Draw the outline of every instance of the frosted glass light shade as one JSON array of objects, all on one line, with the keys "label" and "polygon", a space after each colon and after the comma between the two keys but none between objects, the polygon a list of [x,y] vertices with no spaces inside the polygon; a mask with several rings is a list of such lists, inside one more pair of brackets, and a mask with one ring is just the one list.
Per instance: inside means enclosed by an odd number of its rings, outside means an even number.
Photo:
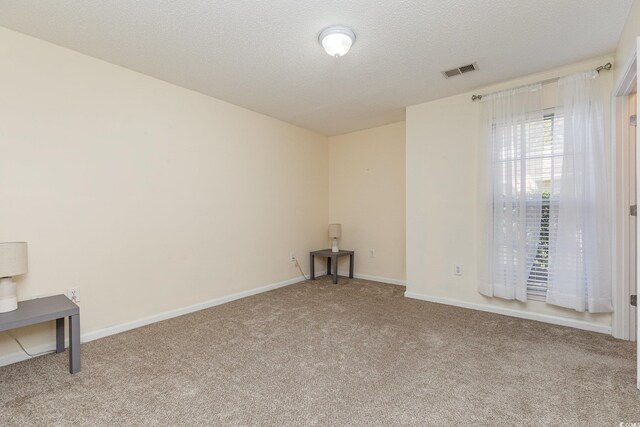
[{"label": "frosted glass light shade", "polygon": [[328,54],[335,57],[339,57],[344,55],[348,52],[355,41],[355,34],[349,27],[334,26],[325,29],[320,33],[319,38],[320,43]]},{"label": "frosted glass light shade", "polygon": [[5,242],[0,244],[0,278],[11,277],[27,273],[27,242]]},{"label": "frosted glass light shade", "polygon": [[329,227],[329,237],[332,238],[337,238],[341,237],[341,224],[330,224]]}]

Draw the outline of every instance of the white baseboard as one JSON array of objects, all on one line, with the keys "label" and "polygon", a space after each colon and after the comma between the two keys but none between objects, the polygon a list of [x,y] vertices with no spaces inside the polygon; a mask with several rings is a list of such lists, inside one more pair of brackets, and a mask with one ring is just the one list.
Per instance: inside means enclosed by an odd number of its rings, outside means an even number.
[{"label": "white baseboard", "polygon": [[[402,280],[378,276],[367,275],[356,273],[354,273],[354,278],[378,282],[395,285],[406,286],[406,280]],[[348,277],[350,272],[346,271],[339,271],[338,274],[339,276]],[[321,274],[316,274],[316,278],[320,277],[325,275],[323,268]]]},{"label": "white baseboard", "polygon": [[[91,341],[137,328],[154,323],[180,316],[216,306],[229,302],[297,283],[304,281],[304,277],[298,277],[288,280],[218,298],[189,306],[146,317],[136,320],[115,325],[94,331],[89,332],[81,335],[81,342],[87,342]],[[0,356],[0,366],[3,366],[32,358],[20,350]],[[32,347],[27,350],[31,353],[36,354],[55,350],[55,342],[53,342]],[[68,347],[68,340],[65,340],[65,347]]]},{"label": "white baseboard", "polygon": [[468,302],[450,298],[421,294],[410,292],[405,292],[405,297],[415,299],[437,303],[493,313],[503,315],[548,323],[606,334],[611,334],[611,327],[606,325],[590,322],[565,318],[557,316],[524,311],[485,304]]}]

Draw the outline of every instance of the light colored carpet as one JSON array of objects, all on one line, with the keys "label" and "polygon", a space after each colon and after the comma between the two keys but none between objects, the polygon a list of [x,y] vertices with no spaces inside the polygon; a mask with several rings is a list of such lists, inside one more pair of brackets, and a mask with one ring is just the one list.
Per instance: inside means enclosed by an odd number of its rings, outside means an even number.
[{"label": "light colored carpet", "polygon": [[248,425],[280,426],[505,425],[538,425],[617,426],[621,422],[640,421],[640,395],[635,388],[635,345],[600,334],[403,298],[404,287],[341,278],[337,287],[324,278],[283,288],[82,345],[82,372],[71,377],[67,370],[67,353],[44,356],[0,369],[0,424],[5,426],[64,425],[110,426],[133,425]]}]

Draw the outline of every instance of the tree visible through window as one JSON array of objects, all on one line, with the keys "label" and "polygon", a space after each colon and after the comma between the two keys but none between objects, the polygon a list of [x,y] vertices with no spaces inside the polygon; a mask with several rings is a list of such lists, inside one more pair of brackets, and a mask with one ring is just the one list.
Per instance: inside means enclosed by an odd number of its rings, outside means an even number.
[{"label": "tree visible through window", "polygon": [[544,298],[546,295],[548,276],[549,246],[549,240],[550,196],[550,192],[544,192],[542,196],[540,230],[536,253],[532,268],[528,278],[527,289],[528,297],[535,299]]}]

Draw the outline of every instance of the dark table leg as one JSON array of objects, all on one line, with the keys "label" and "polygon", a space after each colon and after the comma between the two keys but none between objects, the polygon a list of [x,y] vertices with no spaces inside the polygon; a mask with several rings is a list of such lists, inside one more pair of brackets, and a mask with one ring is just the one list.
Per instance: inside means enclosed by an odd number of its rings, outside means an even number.
[{"label": "dark table leg", "polygon": [[332,261],[332,257],[327,257],[326,259],[327,271],[326,275],[331,275],[331,269]]},{"label": "dark table leg", "polygon": [[314,256],[312,253],[310,256],[310,278],[311,280],[315,280],[315,269]]},{"label": "dark table leg", "polygon": [[79,315],[69,316],[69,338],[70,342],[69,349],[69,369],[71,374],[74,374],[80,371],[80,320]]},{"label": "dark table leg", "polygon": [[63,352],[65,348],[65,344],[64,342],[65,338],[64,323],[64,317],[62,318],[56,319],[56,353],[58,353]]},{"label": "dark table leg", "polygon": [[354,254],[350,254],[350,264],[349,277],[351,278],[355,277],[353,276],[354,272]]},{"label": "dark table leg", "polygon": [[336,256],[335,259],[333,261],[333,284],[337,284],[338,272],[338,259]]}]

